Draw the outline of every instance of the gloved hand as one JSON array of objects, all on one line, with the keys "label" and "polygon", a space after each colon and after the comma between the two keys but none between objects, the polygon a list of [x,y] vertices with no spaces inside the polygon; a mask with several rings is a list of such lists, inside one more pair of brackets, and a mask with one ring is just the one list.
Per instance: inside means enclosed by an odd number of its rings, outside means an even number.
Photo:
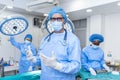
[{"label": "gloved hand", "polygon": [[32,70],[32,66],[30,66],[28,70],[30,73]]},{"label": "gloved hand", "polygon": [[35,63],[37,61],[35,57],[35,56],[32,55],[32,52],[30,47],[29,45],[27,51],[26,49],[27,60],[28,60]]},{"label": "gloved hand", "polygon": [[37,60],[35,56],[30,56],[32,57],[27,57],[27,61],[28,60],[34,63],[38,61]]},{"label": "gloved hand", "polygon": [[105,69],[106,70],[109,72],[110,72],[110,68],[105,64],[103,64],[103,66]]},{"label": "gloved hand", "polygon": [[47,66],[48,66],[57,70],[61,70],[62,68],[62,64],[57,61],[55,56],[54,52],[52,52],[52,56],[50,57],[48,57],[44,55],[41,53],[40,56],[41,61]]},{"label": "gloved hand", "polygon": [[89,70],[92,75],[96,76],[96,73],[94,69],[92,68],[89,69]]},{"label": "gloved hand", "polygon": [[27,48],[26,53],[27,57],[32,57],[32,52],[30,46],[28,46],[28,50]]}]

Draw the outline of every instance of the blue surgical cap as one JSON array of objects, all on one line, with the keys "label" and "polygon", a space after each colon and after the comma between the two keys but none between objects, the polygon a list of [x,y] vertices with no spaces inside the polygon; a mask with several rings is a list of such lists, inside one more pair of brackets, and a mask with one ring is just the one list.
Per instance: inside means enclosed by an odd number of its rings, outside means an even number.
[{"label": "blue surgical cap", "polygon": [[96,40],[100,40],[98,41],[102,42],[104,41],[104,37],[102,35],[98,34],[93,34],[89,37],[89,41],[94,42]]},{"label": "blue surgical cap", "polygon": [[48,20],[50,20],[55,13],[61,14],[65,21],[66,22],[67,21],[67,17],[65,12],[61,7],[57,6],[53,8],[48,15]]},{"label": "blue surgical cap", "polygon": [[32,35],[30,34],[26,34],[25,39],[24,37],[24,41],[27,37],[28,38],[32,41]]}]

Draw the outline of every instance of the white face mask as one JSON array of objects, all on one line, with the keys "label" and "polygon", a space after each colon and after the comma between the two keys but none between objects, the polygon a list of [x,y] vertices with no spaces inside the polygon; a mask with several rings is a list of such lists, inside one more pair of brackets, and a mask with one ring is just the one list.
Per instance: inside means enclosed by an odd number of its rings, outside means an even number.
[{"label": "white face mask", "polygon": [[25,40],[26,45],[27,44],[30,44],[31,42],[27,40]]},{"label": "white face mask", "polygon": [[62,28],[62,22],[56,21],[52,22],[51,21],[52,28],[53,26],[54,31],[60,31]]},{"label": "white face mask", "polygon": [[92,48],[94,49],[98,49],[99,47],[99,46],[92,44]]}]

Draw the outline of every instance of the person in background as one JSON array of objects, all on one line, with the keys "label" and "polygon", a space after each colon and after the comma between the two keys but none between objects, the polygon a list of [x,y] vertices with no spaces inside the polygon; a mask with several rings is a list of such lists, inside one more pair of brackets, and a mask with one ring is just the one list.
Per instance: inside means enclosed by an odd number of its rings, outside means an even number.
[{"label": "person in background", "polygon": [[57,6],[50,11],[50,12],[48,16],[48,20],[49,20],[52,27],[53,27],[54,31],[49,34],[49,35],[42,39],[38,53],[40,55],[41,63],[41,71],[40,80],[75,80],[75,74],[79,71],[81,67],[81,63],[80,59],[81,55],[81,51],[80,42],[78,38],[73,33],[68,31],[65,29],[64,28],[64,24],[66,23],[67,19],[66,13],[65,12],[61,7]]},{"label": "person in background", "polygon": [[25,39],[24,37],[24,42],[22,43],[18,42],[17,43],[12,35],[10,38],[10,40],[11,44],[20,50],[21,54],[19,62],[19,73],[25,73],[26,72],[35,70],[35,67],[34,62],[33,64],[30,60],[31,56],[36,56],[37,52],[36,54],[36,49],[32,43],[32,35],[30,34],[26,34]]},{"label": "person in background", "polygon": [[82,68],[86,71],[91,71],[89,72],[93,75],[96,75],[96,70],[101,70],[106,69],[104,70],[110,71],[109,67],[105,64],[104,57],[104,52],[100,47],[100,45],[103,41],[104,43],[104,37],[100,34],[92,34],[89,38],[89,40],[92,44],[91,45],[84,48],[83,47],[81,60],[82,62]]}]

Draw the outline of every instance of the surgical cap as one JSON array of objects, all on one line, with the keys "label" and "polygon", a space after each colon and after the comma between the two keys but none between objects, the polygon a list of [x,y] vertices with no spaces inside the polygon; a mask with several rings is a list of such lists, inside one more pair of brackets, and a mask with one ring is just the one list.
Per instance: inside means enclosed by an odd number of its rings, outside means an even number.
[{"label": "surgical cap", "polygon": [[24,37],[24,41],[27,37],[28,38],[32,41],[32,35],[30,34],[26,34],[25,39]]},{"label": "surgical cap", "polygon": [[104,37],[102,35],[98,34],[93,34],[89,37],[89,41],[94,42],[96,40],[100,40],[98,41],[102,42],[104,41]]},{"label": "surgical cap", "polygon": [[57,6],[53,8],[48,15],[48,20],[50,20],[55,13],[61,14],[65,21],[66,22],[67,21],[67,17],[65,12],[61,7]]}]

